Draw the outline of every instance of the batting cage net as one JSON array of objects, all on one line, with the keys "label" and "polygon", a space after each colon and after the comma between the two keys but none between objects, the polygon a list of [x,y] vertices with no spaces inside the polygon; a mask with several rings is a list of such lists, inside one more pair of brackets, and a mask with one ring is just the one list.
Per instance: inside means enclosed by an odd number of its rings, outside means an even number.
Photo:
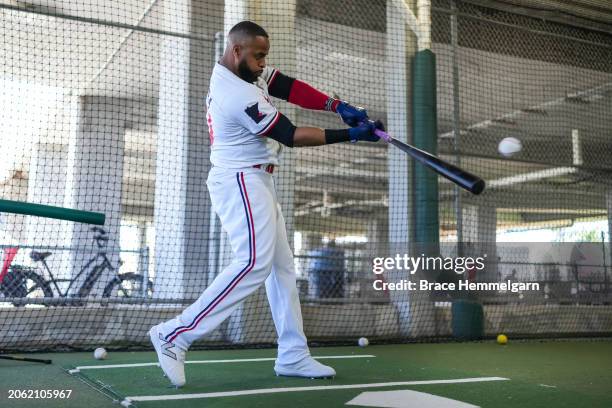
[{"label": "batting cage net", "polygon": [[[0,243],[2,254],[0,281],[0,351],[106,347],[148,347],[148,328],[171,318],[193,303],[232,259],[231,243],[212,207],[207,188],[211,137],[207,124],[205,100],[213,67],[223,54],[229,28],[241,20],[254,20],[268,31],[271,47],[266,62],[286,75],[300,79],[328,95],[366,108],[370,118],[382,120],[391,137],[422,149],[485,179],[487,187],[480,196],[467,192],[384,141],[337,144],[310,148],[283,148],[274,179],[292,250],[306,336],[312,342],[351,342],[364,335],[372,341],[423,341],[487,338],[501,332],[517,337],[612,335],[610,232],[612,228],[612,9],[600,1],[450,1],[356,0],[337,2],[318,0],[213,0],[33,1],[0,2],[0,135],[2,155],[0,162]],[[277,336],[263,285],[197,346],[244,346],[275,343]],[[296,125],[337,129],[346,128],[336,113],[304,109],[275,98],[273,104]],[[23,202],[105,214],[104,226],[37,216]],[[6,204],[17,202],[27,214],[6,211]]]}]

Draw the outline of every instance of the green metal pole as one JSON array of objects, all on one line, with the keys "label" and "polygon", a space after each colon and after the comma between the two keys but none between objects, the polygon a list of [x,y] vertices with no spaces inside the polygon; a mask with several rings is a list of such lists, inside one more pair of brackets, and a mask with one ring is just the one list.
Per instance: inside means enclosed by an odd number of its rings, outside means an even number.
[{"label": "green metal pole", "polygon": [[0,212],[6,212],[18,214],[28,215],[72,221],[83,223],[98,225],[104,225],[105,221],[105,214],[101,213],[84,211],[52,206],[0,199]]},{"label": "green metal pole", "polygon": [[[413,138],[415,147],[437,155],[437,117],[436,94],[436,67],[435,54],[430,50],[418,51],[414,58],[413,75]],[[418,244],[439,244],[439,212],[438,179],[434,172],[417,163],[414,169],[415,213],[415,239]]]}]

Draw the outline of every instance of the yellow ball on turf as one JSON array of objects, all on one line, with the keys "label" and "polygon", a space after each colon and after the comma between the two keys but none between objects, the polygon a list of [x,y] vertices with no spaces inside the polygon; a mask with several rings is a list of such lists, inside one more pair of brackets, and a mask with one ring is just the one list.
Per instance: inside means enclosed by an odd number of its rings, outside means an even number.
[{"label": "yellow ball on turf", "polygon": [[501,345],[503,345],[507,344],[508,340],[507,336],[504,334],[499,334],[497,337],[497,343]]}]

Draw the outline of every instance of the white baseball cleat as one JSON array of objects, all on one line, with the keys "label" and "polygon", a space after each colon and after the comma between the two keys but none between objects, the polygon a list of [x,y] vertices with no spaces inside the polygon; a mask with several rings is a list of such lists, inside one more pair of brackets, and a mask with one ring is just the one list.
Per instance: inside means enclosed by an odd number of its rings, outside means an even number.
[{"label": "white baseball cleat", "polygon": [[281,376],[303,377],[310,378],[325,378],[334,377],[336,374],[335,370],[331,367],[321,364],[310,356],[308,356],[298,362],[293,364],[287,365],[277,363],[274,368],[276,375]]},{"label": "white baseball cleat", "polygon": [[158,326],[153,326],[149,332],[150,338],[157,354],[160,366],[168,379],[177,387],[182,387],[186,383],[184,370],[185,354],[185,350],[180,349],[176,344],[166,341],[163,336],[158,330]]}]

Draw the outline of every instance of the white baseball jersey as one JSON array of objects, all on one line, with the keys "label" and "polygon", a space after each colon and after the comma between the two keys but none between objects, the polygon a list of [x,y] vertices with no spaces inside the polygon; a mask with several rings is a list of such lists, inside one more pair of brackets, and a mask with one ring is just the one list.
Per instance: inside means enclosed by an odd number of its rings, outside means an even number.
[{"label": "white baseball jersey", "polygon": [[265,283],[267,296],[278,336],[278,365],[289,365],[302,361],[311,355],[304,332],[297,288],[293,255],[288,242],[284,218],[279,204],[272,174],[261,168],[252,168],[257,164],[278,164],[279,143],[262,135],[277,122],[280,115],[269,100],[267,83],[277,71],[268,67],[255,84],[247,83],[218,63],[213,70],[207,102],[207,117],[211,138],[211,160],[213,164],[208,176],[207,183],[212,205],[228,235],[234,257],[233,261],[223,269],[195,302],[174,318],[159,324],[158,329],[165,341],[185,351],[195,341],[212,332],[241,305],[243,301]]},{"label": "white baseball jersey", "polygon": [[263,73],[255,83],[246,82],[218,62],[214,67],[206,100],[207,116],[211,145],[211,161],[213,165],[223,168],[244,168],[259,164],[271,164],[278,165],[278,155],[281,149],[281,144],[263,135],[275,125],[279,118],[279,113],[272,103],[268,91],[267,82],[275,70],[270,67],[266,67]]}]

